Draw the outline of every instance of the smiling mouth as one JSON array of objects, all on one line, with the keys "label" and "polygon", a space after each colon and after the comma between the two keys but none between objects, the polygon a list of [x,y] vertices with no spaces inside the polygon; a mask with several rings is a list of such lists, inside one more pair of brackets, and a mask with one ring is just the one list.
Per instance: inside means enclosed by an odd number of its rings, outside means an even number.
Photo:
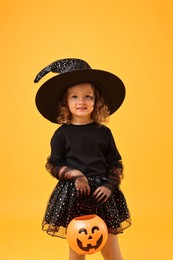
[{"label": "smiling mouth", "polygon": [[77,110],[81,110],[82,111],[88,109],[86,108],[77,108]]},{"label": "smiling mouth", "polygon": [[103,240],[103,236],[101,235],[96,244],[96,245],[93,246],[92,244],[89,244],[85,247],[83,246],[81,241],[78,239],[77,238],[77,243],[80,249],[83,249],[81,250],[88,252],[86,251],[90,251],[90,249],[95,249],[96,250],[101,244]]}]

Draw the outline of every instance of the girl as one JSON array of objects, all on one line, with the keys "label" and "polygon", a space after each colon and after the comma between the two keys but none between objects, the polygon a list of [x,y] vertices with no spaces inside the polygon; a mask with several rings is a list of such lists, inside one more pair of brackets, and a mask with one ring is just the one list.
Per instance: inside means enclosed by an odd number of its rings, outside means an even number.
[{"label": "girl", "polygon": [[[120,184],[123,177],[123,167],[120,154],[115,143],[110,129],[102,124],[107,121],[108,116],[116,111],[121,105],[125,96],[125,90],[124,85],[120,79],[115,75],[105,71],[91,69],[91,67],[85,61],[78,59],[63,59],[55,62],[43,69],[36,77],[35,82],[37,82],[46,74],[50,71],[60,73],[45,82],[38,91],[36,97],[36,104],[39,111],[45,118],[52,122],[62,124],[55,132],[51,140],[51,153],[46,164],[46,168],[51,174],[51,175],[59,180],[50,198],[46,211],[42,225],[43,230],[53,236],[58,236],[65,239],[66,233],[66,229],[70,221],[76,217],[89,214],[96,214],[104,220],[107,226],[109,232],[107,241],[105,245],[101,250],[101,254],[105,260],[122,260],[120,249],[118,243],[118,234],[130,225],[130,216],[126,201],[124,196],[120,189]],[[79,255],[70,248],[69,251],[69,260],[84,260],[86,255]]]}]

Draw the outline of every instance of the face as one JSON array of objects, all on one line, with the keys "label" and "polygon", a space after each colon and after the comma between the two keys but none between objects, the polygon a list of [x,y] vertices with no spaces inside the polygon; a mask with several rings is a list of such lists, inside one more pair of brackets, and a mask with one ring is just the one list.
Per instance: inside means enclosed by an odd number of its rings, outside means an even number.
[{"label": "face", "polygon": [[87,123],[91,121],[91,114],[94,109],[94,102],[95,98],[93,89],[90,83],[82,83],[68,88],[67,93],[67,104],[70,111],[72,115],[72,122],[75,123]]}]

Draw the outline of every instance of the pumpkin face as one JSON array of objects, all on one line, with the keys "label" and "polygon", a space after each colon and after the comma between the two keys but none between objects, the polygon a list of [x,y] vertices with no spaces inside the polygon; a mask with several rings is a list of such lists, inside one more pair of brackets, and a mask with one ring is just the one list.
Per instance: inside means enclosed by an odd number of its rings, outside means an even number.
[{"label": "pumpkin face", "polygon": [[107,228],[105,223],[101,218],[96,215],[87,215],[79,217],[73,219],[69,224],[67,228],[67,240],[71,248],[80,255],[87,254],[92,254],[100,250],[105,244],[107,239],[108,233]]}]

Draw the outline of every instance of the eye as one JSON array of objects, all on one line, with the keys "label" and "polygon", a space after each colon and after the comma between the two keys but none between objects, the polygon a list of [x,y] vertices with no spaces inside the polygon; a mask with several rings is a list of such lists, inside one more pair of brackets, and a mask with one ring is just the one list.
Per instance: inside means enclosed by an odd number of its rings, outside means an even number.
[{"label": "eye", "polygon": [[83,233],[87,235],[87,230],[85,228],[81,228],[79,231],[79,234]]},{"label": "eye", "polygon": [[69,98],[73,99],[77,99],[77,95],[73,95]]},{"label": "eye", "polygon": [[93,233],[97,230],[98,232],[99,228],[96,226],[95,225],[92,229],[92,233]]},{"label": "eye", "polygon": [[94,97],[90,95],[86,95],[85,99],[89,101],[93,101],[94,99]]}]

